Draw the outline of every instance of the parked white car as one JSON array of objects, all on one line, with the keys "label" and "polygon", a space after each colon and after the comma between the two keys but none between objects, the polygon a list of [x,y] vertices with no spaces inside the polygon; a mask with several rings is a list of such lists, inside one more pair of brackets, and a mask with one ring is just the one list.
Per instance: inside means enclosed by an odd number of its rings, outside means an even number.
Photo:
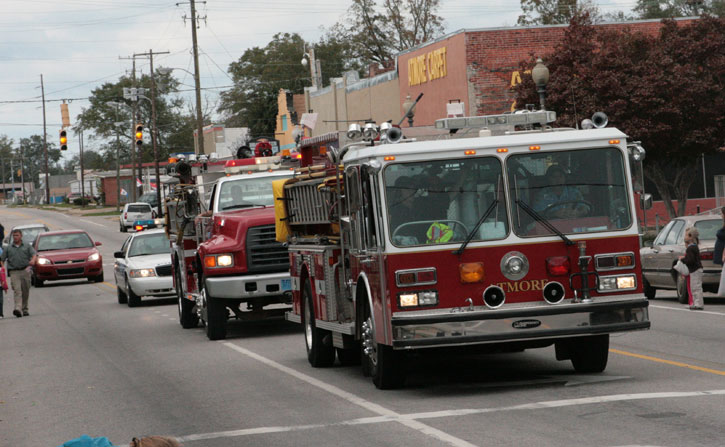
[{"label": "parked white car", "polygon": [[133,225],[137,221],[154,220],[152,208],[148,203],[135,202],[125,204],[123,209],[119,217],[120,227],[120,232],[127,232]]},{"label": "parked white car", "polygon": [[115,252],[114,274],[117,290],[118,304],[126,304],[130,307],[135,307],[140,304],[142,296],[151,296],[160,297],[175,296],[175,290],[173,284],[169,239],[163,229],[157,229],[138,232],[129,237],[124,243],[120,251]]}]

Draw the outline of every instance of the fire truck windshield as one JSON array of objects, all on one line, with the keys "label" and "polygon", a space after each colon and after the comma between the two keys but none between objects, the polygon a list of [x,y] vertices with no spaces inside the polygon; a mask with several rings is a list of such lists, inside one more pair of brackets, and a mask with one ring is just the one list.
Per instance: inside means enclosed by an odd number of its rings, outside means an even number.
[{"label": "fire truck windshield", "polygon": [[[514,233],[523,237],[530,237],[555,234],[547,224],[564,234],[598,232],[627,229],[632,222],[628,197],[624,162],[622,152],[615,148],[593,149],[550,152],[541,152],[513,155],[507,161],[507,171]],[[526,207],[533,209],[535,213],[525,212]],[[542,218],[536,220],[536,214]]]},{"label": "fire truck windshield", "polygon": [[258,206],[274,206],[274,201],[272,185],[272,181],[292,177],[291,173],[288,175],[258,176],[229,180],[221,183],[219,191],[218,210],[223,211]]},{"label": "fire truck windshield", "polygon": [[[508,235],[508,222],[502,188],[496,188],[502,177],[501,161],[494,157],[472,158],[389,164],[384,171],[385,190],[391,241],[395,246],[407,246],[458,243],[463,243],[473,230],[472,241],[503,239]],[[473,231],[478,222],[497,197],[499,201],[479,227]]]}]

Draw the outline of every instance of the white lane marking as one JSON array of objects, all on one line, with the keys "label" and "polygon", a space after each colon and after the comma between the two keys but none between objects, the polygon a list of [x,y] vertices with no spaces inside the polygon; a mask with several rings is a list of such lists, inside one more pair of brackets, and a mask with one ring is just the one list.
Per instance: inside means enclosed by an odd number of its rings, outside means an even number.
[{"label": "white lane marking", "polygon": [[168,314],[164,314],[166,313],[160,315],[163,317],[168,317]]},{"label": "white lane marking", "polygon": [[418,421],[406,418],[402,415],[394,411],[375,403],[371,402],[351,393],[280,364],[272,360],[229,342],[219,342],[227,347],[287,374],[345,400],[349,402],[386,418],[390,418],[395,420],[403,425],[456,447],[472,447],[476,445],[424,424]]},{"label": "white lane marking", "polygon": [[670,307],[669,306],[653,305],[650,303],[649,307],[660,309],[675,311],[688,312],[694,315],[699,314],[705,314],[721,316],[725,316],[725,313],[721,312],[718,312],[702,310],[695,311],[688,308]]},{"label": "white lane marking", "polygon": [[80,219],[81,221],[95,225],[100,226],[106,228],[107,228],[107,225],[100,224],[89,220],[87,219]]},{"label": "white lane marking", "polygon": [[406,414],[397,416],[385,415],[355,419],[334,423],[291,426],[273,426],[205,433],[193,434],[176,437],[177,441],[184,442],[255,435],[297,431],[344,426],[365,425],[392,422],[406,423],[418,419],[429,419],[490,413],[505,411],[524,411],[613,402],[654,399],[712,396],[725,394],[725,389],[707,391],[625,394],[539,402],[503,407],[493,408],[465,409]]},{"label": "white lane marking", "polygon": [[172,321],[176,321],[176,318],[170,317],[169,316],[169,320]]}]

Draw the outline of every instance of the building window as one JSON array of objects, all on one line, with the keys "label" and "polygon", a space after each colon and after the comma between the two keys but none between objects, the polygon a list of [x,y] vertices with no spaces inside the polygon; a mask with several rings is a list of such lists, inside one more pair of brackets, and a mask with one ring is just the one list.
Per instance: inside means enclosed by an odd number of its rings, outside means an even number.
[{"label": "building window", "polygon": [[282,124],[282,131],[287,131],[288,129],[287,119],[287,115],[283,115],[281,116]]}]

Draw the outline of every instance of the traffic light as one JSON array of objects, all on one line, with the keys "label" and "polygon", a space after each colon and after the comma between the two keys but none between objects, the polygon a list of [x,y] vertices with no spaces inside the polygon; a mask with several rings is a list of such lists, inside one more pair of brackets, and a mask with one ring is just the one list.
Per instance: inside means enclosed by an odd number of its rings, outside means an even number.
[{"label": "traffic light", "polygon": [[135,129],[135,144],[140,147],[143,143],[143,131],[144,127],[143,124],[138,123],[140,124],[136,124]]},{"label": "traffic light", "polygon": [[60,132],[60,150],[66,151],[68,148],[67,142],[68,144],[67,136],[67,131],[63,128]]}]

